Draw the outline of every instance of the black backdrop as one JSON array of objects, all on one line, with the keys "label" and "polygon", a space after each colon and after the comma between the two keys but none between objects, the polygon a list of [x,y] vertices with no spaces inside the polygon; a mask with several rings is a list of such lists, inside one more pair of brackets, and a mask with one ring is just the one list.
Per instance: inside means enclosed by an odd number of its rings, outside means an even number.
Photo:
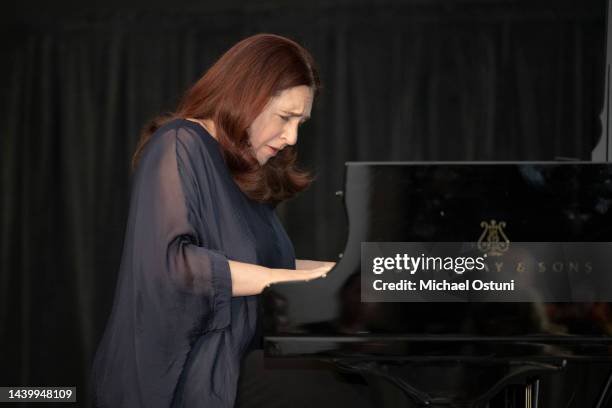
[{"label": "black backdrop", "polygon": [[129,162],[141,125],[158,112],[173,108],[179,96],[222,52],[244,36],[259,32],[272,32],[292,37],[310,49],[318,62],[325,88],[313,109],[313,118],[300,134],[298,146],[303,164],[316,172],[317,180],[310,190],[278,208],[299,258],[332,259],[343,249],[347,227],[343,209],[333,193],[343,186],[343,163],[348,160],[551,160],[558,156],[588,159],[600,131],[598,117],[603,95],[605,3],[601,0],[579,2],[443,1],[348,5],[337,2],[280,6],[272,2],[254,7],[231,2],[228,7],[199,5],[188,12],[165,4],[164,10],[147,11],[141,5],[94,12],[76,11],[66,4],[46,14],[20,7],[3,30],[0,99],[0,385],[76,385],[83,397],[92,357],[110,310],[122,246],[130,183]]}]

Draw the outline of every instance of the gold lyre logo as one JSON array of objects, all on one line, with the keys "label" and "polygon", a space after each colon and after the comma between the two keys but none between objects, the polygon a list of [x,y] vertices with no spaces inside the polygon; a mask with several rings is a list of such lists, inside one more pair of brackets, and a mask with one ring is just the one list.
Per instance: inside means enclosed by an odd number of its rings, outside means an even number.
[{"label": "gold lyre logo", "polygon": [[504,221],[498,222],[495,220],[490,220],[490,222],[482,221],[479,225],[484,229],[478,241],[478,248],[479,250],[492,256],[500,256],[509,249],[510,242],[503,229],[507,226]]}]

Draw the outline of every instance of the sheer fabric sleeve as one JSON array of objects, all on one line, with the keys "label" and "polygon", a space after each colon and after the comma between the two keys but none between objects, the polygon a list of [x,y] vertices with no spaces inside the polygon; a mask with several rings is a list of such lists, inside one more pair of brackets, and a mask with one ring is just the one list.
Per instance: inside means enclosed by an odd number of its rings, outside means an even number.
[{"label": "sheer fabric sleeve", "polygon": [[219,242],[215,237],[219,227],[211,215],[214,177],[206,171],[211,169],[210,158],[197,140],[198,135],[179,127],[154,135],[145,149],[135,177],[130,220],[133,230],[132,242],[131,275],[134,279],[133,286],[137,372],[141,390],[149,395],[141,395],[145,407],[169,407],[193,343],[205,333],[226,328],[230,323],[230,311],[232,288],[228,259],[218,248]]}]

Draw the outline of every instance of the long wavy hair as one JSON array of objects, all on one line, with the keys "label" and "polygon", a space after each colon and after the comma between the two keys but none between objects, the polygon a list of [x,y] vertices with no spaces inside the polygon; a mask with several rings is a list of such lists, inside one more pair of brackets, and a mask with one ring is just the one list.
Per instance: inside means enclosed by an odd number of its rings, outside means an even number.
[{"label": "long wavy hair", "polygon": [[259,164],[250,145],[247,129],[264,108],[271,98],[292,87],[304,85],[312,89],[315,96],[319,93],[321,85],[314,60],[310,53],[297,43],[287,38],[272,34],[258,34],[242,40],[225,52],[183,96],[176,110],[156,117],[143,127],[132,161],[132,169],[136,168],[143,149],[153,133],[164,124],[176,118],[208,119],[214,121],[217,139],[220,143],[225,161],[236,183],[247,196],[256,201],[276,204],[291,197],[308,187],[313,178],[309,173],[297,167],[295,146],[287,146],[263,165]]}]

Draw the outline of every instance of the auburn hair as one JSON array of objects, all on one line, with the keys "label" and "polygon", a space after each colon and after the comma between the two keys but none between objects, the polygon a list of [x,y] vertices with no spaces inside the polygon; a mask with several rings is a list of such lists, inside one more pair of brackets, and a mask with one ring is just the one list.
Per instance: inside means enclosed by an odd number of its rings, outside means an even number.
[{"label": "auburn hair", "polygon": [[317,69],[313,58],[307,50],[290,39],[275,34],[258,34],[242,40],[226,51],[182,97],[176,110],[156,117],[143,128],[132,159],[132,170],[136,167],[143,149],[153,133],[164,124],[176,118],[210,119],[215,123],[215,135],[221,146],[225,162],[239,188],[250,198],[256,201],[276,204],[291,197],[308,187],[313,178],[309,173],[298,168],[296,162],[296,152],[294,146],[287,146],[263,165],[259,164],[250,145],[247,129],[264,108],[270,99],[286,89],[303,85],[310,87],[316,97],[321,86]]}]

